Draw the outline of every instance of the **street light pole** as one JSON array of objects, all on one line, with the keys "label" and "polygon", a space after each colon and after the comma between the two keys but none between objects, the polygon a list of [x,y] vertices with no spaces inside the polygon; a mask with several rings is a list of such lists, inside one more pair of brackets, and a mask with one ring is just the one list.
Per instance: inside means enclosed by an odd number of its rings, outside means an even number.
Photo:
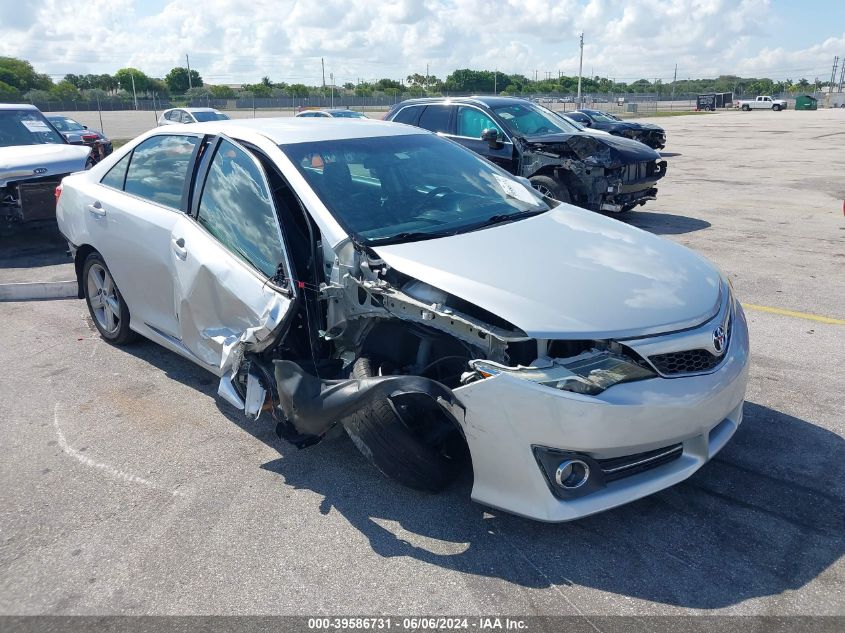
[{"label": "street light pole", "polygon": [[584,36],[583,31],[580,36],[580,49],[579,72],[578,76],[577,97],[577,103],[580,108],[581,102],[582,73],[583,65],[583,58]]}]

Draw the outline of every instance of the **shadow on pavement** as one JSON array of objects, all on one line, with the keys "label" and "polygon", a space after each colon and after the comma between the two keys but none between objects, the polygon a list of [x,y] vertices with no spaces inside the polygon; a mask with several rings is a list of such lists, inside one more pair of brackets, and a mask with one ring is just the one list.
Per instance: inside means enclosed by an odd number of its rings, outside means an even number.
[{"label": "shadow on pavement", "polygon": [[27,268],[49,266],[72,263],[67,254],[68,246],[54,222],[52,226],[18,228],[12,235],[0,236],[0,269],[7,268]]},{"label": "shadow on pavement", "polygon": [[663,151],[659,152],[661,157],[664,158],[668,158],[673,157],[682,156],[682,154],[678,152],[661,152]]},{"label": "shadow on pavement", "polygon": [[688,233],[708,228],[712,225],[704,220],[666,213],[659,213],[635,210],[620,216],[609,215],[631,225],[658,235],[674,235]]},{"label": "shadow on pavement", "polygon": [[[572,523],[544,524],[486,508],[470,501],[471,472],[441,495],[429,495],[404,488],[383,477],[368,464],[345,435],[300,451],[276,437],[267,413],[254,423],[218,399],[220,412],[245,431],[280,452],[280,457],[260,466],[279,475],[285,486],[312,491],[322,497],[318,508],[324,515],[335,510],[367,538],[374,552],[383,557],[406,556],[450,570],[483,577],[498,578],[523,587],[543,588],[555,585],[579,585],[626,596],[690,608],[715,609],[800,588],[819,576],[845,552],[845,439],[804,420],[752,403],[745,404],[745,419],[734,437],[717,457],[687,481],[629,505]],[[164,370],[168,376],[210,395],[216,391],[216,377],[152,343],[141,343],[124,349]]]}]

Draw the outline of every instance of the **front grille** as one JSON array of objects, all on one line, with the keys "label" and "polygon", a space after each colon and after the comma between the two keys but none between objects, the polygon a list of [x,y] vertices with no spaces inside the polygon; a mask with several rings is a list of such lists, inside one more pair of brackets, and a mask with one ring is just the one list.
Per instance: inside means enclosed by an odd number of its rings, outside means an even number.
[{"label": "front grille", "polygon": [[695,349],[678,352],[668,353],[650,356],[649,360],[662,375],[670,375],[696,373],[707,371],[715,367],[722,360],[722,356],[716,356],[704,349]]},{"label": "front grille", "polygon": [[603,473],[605,482],[610,482],[658,467],[679,458],[683,452],[683,445],[679,443],[673,445],[646,452],[614,458],[597,460]]}]

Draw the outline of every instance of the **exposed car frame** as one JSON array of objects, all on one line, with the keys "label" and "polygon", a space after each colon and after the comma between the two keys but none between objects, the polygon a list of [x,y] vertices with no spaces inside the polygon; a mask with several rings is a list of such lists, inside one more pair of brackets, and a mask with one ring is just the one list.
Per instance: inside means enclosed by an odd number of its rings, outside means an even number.
[{"label": "exposed car frame", "polygon": [[[566,204],[545,204],[526,184],[473,157],[478,169],[508,196],[538,210],[523,220],[495,216],[496,226],[430,239],[405,236],[377,246],[349,232],[329,207],[339,201],[317,193],[314,183],[327,176],[326,165],[348,155],[349,141],[372,140],[370,147],[433,142],[436,137],[410,127],[372,121],[308,123],[291,119],[257,119],[156,129],[131,142],[90,171],[65,179],[57,217],[77,265],[80,298],[85,298],[98,329],[108,341],[125,344],[137,332],[220,376],[219,395],[254,420],[266,412],[283,438],[302,448],[314,444],[341,424],[365,456],[385,473],[411,486],[434,491],[449,483],[465,449],[469,452],[474,475],[473,499],[535,520],[562,521],[589,515],[644,496],[689,477],[723,447],[740,424],[748,369],[748,339],[744,315],[726,279],[706,261],[681,246]],[[223,147],[239,149],[289,213],[276,215],[286,254],[274,275],[260,274],[210,236],[196,220],[212,166]],[[196,138],[178,208],[166,209],[101,181],[146,140],[176,134]],[[433,366],[458,357],[461,375],[433,373]],[[170,283],[168,292],[151,283],[144,264],[155,264],[156,281]],[[133,247],[163,254],[153,262],[138,256]],[[307,157],[308,142],[322,148],[319,161]],[[467,152],[439,139],[443,152]],[[359,184],[368,187],[373,176],[361,174]],[[424,450],[431,451],[425,462],[415,461]],[[436,187],[419,195],[443,195]],[[159,312],[144,301],[162,302]]]}]

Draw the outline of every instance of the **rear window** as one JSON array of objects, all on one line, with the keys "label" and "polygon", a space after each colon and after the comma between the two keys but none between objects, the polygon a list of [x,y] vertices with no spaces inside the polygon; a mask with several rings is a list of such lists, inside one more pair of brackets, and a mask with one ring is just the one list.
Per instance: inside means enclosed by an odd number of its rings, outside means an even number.
[{"label": "rear window", "polygon": [[228,116],[222,113],[218,112],[206,112],[192,112],[193,117],[195,118],[197,122],[204,122],[220,120],[227,120],[230,118]]},{"label": "rear window", "polygon": [[403,123],[411,125],[415,125],[420,112],[423,106],[408,106],[401,109],[392,120],[399,123]]},{"label": "rear window", "polygon": [[145,140],[133,150],[127,172],[124,187],[126,192],[174,209],[180,209],[185,181],[194,149],[199,139],[193,136],[177,135],[158,135]]},{"label": "rear window", "polygon": [[433,132],[449,133],[450,107],[445,105],[430,105],[422,112],[418,126]]}]

